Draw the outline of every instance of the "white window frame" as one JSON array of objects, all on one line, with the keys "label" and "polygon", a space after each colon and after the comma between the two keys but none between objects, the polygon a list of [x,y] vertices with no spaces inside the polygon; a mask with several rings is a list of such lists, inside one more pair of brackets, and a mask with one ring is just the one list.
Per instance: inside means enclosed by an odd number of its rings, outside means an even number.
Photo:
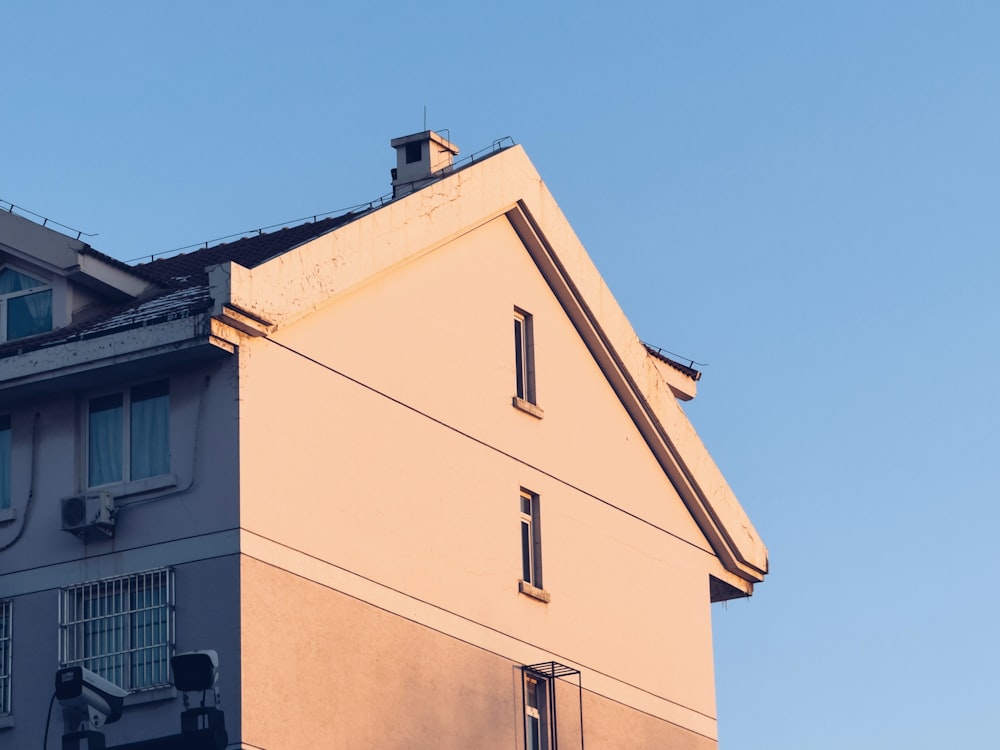
[{"label": "white window frame", "polygon": [[524,731],[524,742],[525,750],[550,750],[549,698],[550,682],[549,678],[529,671],[524,671],[523,675]]},{"label": "white window frame", "polygon": [[171,686],[169,662],[174,653],[175,641],[174,611],[175,607],[174,572],[169,567],[82,583],[61,589],[59,600],[59,667],[82,665],[133,694]]},{"label": "white window frame", "polygon": [[[133,390],[146,386],[165,384],[167,401],[167,421],[165,438],[167,453],[167,470],[153,476],[169,476],[171,467],[170,440],[171,429],[170,382],[168,378],[160,378],[155,380],[139,382],[123,388],[92,393],[86,398],[82,406],[83,438],[82,442],[84,447],[82,461],[83,487],[89,489],[112,486],[150,479],[151,477],[133,477],[132,428],[132,418]],[[107,482],[92,484],[91,469],[91,406],[93,402],[104,398],[121,395],[121,451],[121,476]]]},{"label": "white window frame", "polygon": [[29,289],[0,294],[0,343],[27,337],[19,337],[12,339],[8,339],[8,301],[17,298],[31,295],[48,291],[51,296],[51,303],[52,309],[49,316],[53,318],[47,331],[40,331],[31,335],[38,335],[53,330],[54,318],[54,312],[55,292],[52,284],[33,273],[27,272],[11,265],[7,264],[0,266],[0,272],[8,269],[18,274],[39,282],[39,285]]},{"label": "white window frame", "polygon": [[10,716],[12,712],[12,630],[13,626],[12,617],[12,600],[0,600],[0,716]]},{"label": "white window frame", "polygon": [[522,487],[519,494],[520,510],[521,554],[522,568],[522,581],[537,589],[542,589],[541,552],[541,546],[539,516],[539,495]]}]

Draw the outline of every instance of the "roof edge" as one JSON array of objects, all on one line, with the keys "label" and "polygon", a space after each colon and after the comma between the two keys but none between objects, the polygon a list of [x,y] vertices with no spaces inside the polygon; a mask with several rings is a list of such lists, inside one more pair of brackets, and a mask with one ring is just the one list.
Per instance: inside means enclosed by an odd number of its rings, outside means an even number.
[{"label": "roof edge", "polygon": [[[726,569],[749,583],[761,582],[767,571],[767,551],[750,521],[652,359],[553,200],[541,204],[546,221],[562,223],[552,227],[564,241],[571,236],[575,242],[572,258],[557,254],[533,212],[523,200],[507,216],[566,311],[659,462]],[[576,283],[585,279],[588,287]]]}]

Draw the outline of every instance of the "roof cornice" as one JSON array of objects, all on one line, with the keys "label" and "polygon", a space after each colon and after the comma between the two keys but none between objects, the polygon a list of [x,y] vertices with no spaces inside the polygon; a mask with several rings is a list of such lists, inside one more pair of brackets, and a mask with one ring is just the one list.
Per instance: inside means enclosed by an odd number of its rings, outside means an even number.
[{"label": "roof cornice", "polygon": [[[741,580],[731,582],[749,595],[753,583],[761,581],[767,571],[767,553],[752,525],[675,399],[675,395],[663,378],[651,376],[649,356],[645,346],[628,324],[606,287],[601,289],[600,314],[596,311],[557,254],[524,201],[519,201],[516,207],[507,213],[507,217],[623,405],[726,569]],[[607,326],[601,318],[620,317],[617,326]],[[618,335],[607,333],[617,327]]]}]

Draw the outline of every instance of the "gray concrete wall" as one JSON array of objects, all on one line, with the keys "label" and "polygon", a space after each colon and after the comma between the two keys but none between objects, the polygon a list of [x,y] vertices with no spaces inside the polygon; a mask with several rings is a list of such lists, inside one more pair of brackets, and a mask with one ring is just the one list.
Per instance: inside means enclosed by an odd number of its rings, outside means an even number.
[{"label": "gray concrete wall", "polygon": [[[86,438],[86,404],[93,390],[64,391],[43,400],[17,403],[9,412],[12,419],[12,506],[17,517],[0,526],[0,560],[0,597],[17,587],[9,574],[69,562],[100,558],[126,551],[134,552],[164,542],[235,528],[238,524],[237,474],[238,470],[236,371],[234,359],[227,359],[180,371],[146,373],[145,378],[167,377],[170,382],[170,426],[171,470],[176,483],[146,492],[135,492],[136,486],[116,485],[103,488],[115,495],[119,510],[114,539],[94,538],[86,544],[61,529],[60,499],[86,490],[83,444]],[[102,575],[101,564],[83,565],[76,576]],[[103,388],[127,387],[131,381],[104,383]]]},{"label": "gray concrete wall", "polygon": [[[238,728],[240,723],[239,592],[239,557],[232,555],[175,566],[176,606],[176,646],[178,652],[209,648],[216,649],[220,656],[220,688],[229,726]],[[49,702],[54,690],[54,678],[58,665],[58,589],[52,588],[13,597],[13,661],[12,726],[0,728],[0,746],[6,750],[37,750],[41,745]],[[179,732],[182,697],[171,689],[152,692],[156,699],[149,701],[142,695],[130,699],[121,720],[104,727],[108,746]],[[58,748],[63,729],[58,703],[52,708],[48,748]],[[192,697],[200,702],[200,694]]]},{"label": "gray concrete wall", "polygon": [[[0,579],[0,598],[13,601],[12,717],[0,720],[0,748],[39,748],[58,661],[58,592],[60,587],[167,566],[176,568],[176,650],[218,649],[223,661],[223,692],[232,698],[227,707],[237,723],[239,710],[238,525],[238,409],[235,361],[223,359],[176,371],[149,371],[146,378],[167,377],[170,382],[171,472],[177,480],[155,490],[136,493],[134,486],[110,486],[119,507],[114,538],[84,542],[61,530],[61,499],[85,489],[82,443],[85,435],[85,408],[92,389],[62,392],[43,400],[20,402],[11,409],[13,434],[12,491],[13,520],[0,526]],[[108,742],[120,742],[179,731],[180,698],[134,704],[120,723],[108,726]],[[51,712],[50,747],[56,747],[62,728],[58,707]],[[131,381],[109,381],[94,387],[127,387]]]}]

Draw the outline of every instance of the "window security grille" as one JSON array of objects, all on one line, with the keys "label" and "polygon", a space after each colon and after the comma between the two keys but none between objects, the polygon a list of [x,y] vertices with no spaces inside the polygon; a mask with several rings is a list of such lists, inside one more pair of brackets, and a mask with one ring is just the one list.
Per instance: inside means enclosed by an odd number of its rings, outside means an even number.
[{"label": "window security grille", "polygon": [[134,692],[170,685],[169,662],[174,646],[174,585],[172,569],[161,569],[86,583],[63,589],[60,596],[59,619],[60,630],[59,655],[60,667],[81,665],[125,689]]},{"label": "window security grille", "polygon": [[12,615],[12,601],[0,601],[0,715],[11,714],[11,671],[12,651],[11,647]]},{"label": "window security grille", "polygon": [[524,705],[524,747],[528,750],[560,750],[558,735],[559,725],[556,708],[556,687],[558,682],[575,676],[577,680],[577,695],[579,710],[580,749],[584,747],[584,728],[582,708],[582,682],[579,670],[553,661],[521,666],[523,678],[522,683],[522,701]]}]

